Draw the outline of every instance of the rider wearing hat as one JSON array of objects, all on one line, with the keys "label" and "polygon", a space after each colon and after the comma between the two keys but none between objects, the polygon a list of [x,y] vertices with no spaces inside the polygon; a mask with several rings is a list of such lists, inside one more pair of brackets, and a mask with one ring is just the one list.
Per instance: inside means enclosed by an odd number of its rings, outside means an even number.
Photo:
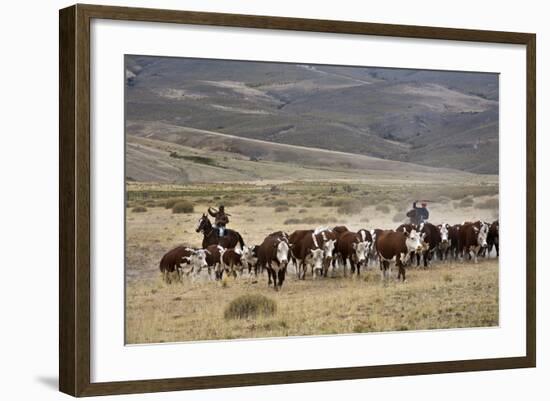
[{"label": "rider wearing hat", "polygon": [[424,201],[421,202],[421,207],[417,207],[417,202],[419,201],[414,201],[412,206],[414,211],[415,211],[416,217],[416,224],[420,224],[425,221],[429,220],[429,212],[427,208],[427,203]]},{"label": "rider wearing hat", "polygon": [[228,219],[229,214],[225,213],[224,206],[220,205],[218,211],[214,208],[209,207],[208,212],[215,220],[214,225],[218,230],[220,238],[224,236],[225,227],[229,222],[229,217]]}]

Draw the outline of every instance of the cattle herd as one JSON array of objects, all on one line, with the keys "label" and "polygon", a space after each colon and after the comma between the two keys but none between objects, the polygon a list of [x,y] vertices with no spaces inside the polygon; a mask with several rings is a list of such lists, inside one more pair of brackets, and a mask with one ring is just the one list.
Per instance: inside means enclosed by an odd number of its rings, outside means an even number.
[{"label": "cattle herd", "polygon": [[448,261],[458,260],[478,262],[478,257],[488,257],[494,248],[498,258],[499,250],[499,220],[490,223],[479,221],[453,225],[445,224],[436,225],[426,222],[419,225],[402,224],[394,230],[375,229],[371,230],[361,229],[355,233],[344,226],[303,230],[297,230],[290,234],[280,231],[270,233],[259,245],[246,245],[238,232],[230,230],[221,238],[217,236],[218,231],[211,226],[207,216],[203,214],[195,231],[203,233],[202,249],[180,246],[165,253],[160,262],[160,270],[166,282],[171,282],[174,277],[179,281],[185,276],[197,276],[206,268],[210,277],[221,280],[224,274],[236,277],[246,274],[253,278],[267,271],[268,283],[278,290],[283,284],[289,263],[293,265],[298,279],[305,280],[309,271],[313,278],[325,278],[331,268],[333,273],[340,268],[346,278],[348,263],[352,275],[360,275],[361,269],[373,265],[380,265],[382,281],[387,281],[391,275],[390,263],[394,262],[398,270],[397,280],[406,281],[406,266],[414,264],[428,268],[433,260]]}]

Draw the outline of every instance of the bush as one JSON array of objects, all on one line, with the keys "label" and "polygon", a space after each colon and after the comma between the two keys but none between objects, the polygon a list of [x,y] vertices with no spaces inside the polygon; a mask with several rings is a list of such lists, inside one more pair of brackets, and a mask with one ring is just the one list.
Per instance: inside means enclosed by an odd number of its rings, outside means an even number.
[{"label": "bush", "polygon": [[147,208],[143,206],[138,206],[134,207],[131,211],[134,213],[142,213],[147,211]]},{"label": "bush", "polygon": [[194,211],[194,207],[190,202],[186,201],[179,201],[174,204],[172,208],[172,213],[191,213]]},{"label": "bush", "polygon": [[386,214],[390,212],[390,207],[384,204],[380,204],[375,207],[375,210],[383,213]]},{"label": "bush", "polygon": [[484,201],[480,202],[475,205],[476,208],[481,209],[498,209],[499,207],[499,202],[498,198],[491,198]]},{"label": "bush", "polygon": [[275,301],[263,295],[257,294],[247,294],[238,297],[231,301],[225,309],[224,314],[224,319],[239,319],[254,318],[258,316],[268,316],[272,315],[276,312],[277,306]]},{"label": "bush", "polygon": [[285,206],[277,206],[274,210],[276,213],[288,211],[289,209],[289,207]]}]

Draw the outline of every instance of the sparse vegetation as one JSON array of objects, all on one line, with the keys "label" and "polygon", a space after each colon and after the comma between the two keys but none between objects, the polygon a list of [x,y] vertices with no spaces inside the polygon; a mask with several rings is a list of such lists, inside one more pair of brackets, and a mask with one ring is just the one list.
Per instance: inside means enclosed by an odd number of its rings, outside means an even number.
[{"label": "sparse vegetation", "polygon": [[276,313],[277,306],[275,301],[261,294],[247,294],[238,297],[229,303],[224,312],[224,319],[242,319],[255,318],[258,316],[270,316]]},{"label": "sparse vegetation", "polygon": [[194,209],[194,208],[193,204],[187,201],[179,201],[174,204],[172,208],[172,212],[176,214],[183,213],[193,213]]},{"label": "sparse vegetation", "polygon": [[133,208],[130,210],[134,213],[140,213],[147,212],[147,208],[143,206],[137,206]]},{"label": "sparse vegetation", "polygon": [[284,212],[289,210],[289,207],[285,206],[278,206],[273,210],[277,213],[279,213]]}]

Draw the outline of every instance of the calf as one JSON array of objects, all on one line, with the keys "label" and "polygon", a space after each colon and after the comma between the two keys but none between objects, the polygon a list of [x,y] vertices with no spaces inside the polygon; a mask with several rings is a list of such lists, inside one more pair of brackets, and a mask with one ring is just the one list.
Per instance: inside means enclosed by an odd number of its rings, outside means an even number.
[{"label": "calf", "polygon": [[466,223],[462,224],[459,230],[459,242],[458,240],[459,250],[463,256],[463,262],[467,253],[471,259],[473,253],[474,263],[478,263],[478,254],[481,248],[487,248],[487,243],[488,225],[481,222],[477,222],[475,223]]},{"label": "calf", "polygon": [[406,280],[405,273],[405,266],[411,254],[415,253],[417,254],[422,252],[423,246],[421,242],[420,235],[416,230],[412,229],[409,233],[398,231],[389,230],[385,231],[379,231],[377,234],[376,248],[380,258],[382,279],[384,282],[390,277],[390,262],[395,258],[395,263],[399,270],[398,271],[397,279],[402,278],[403,282]]},{"label": "calf", "polygon": [[243,250],[241,259],[243,263],[248,269],[248,274],[252,274],[253,271],[256,276],[258,273],[257,265],[258,259],[258,255],[259,245],[253,246],[245,246]]},{"label": "calf", "polygon": [[344,272],[344,276],[346,276],[346,269],[347,261],[349,261],[351,269],[352,275],[357,271],[357,275],[360,276],[360,269],[366,260],[366,244],[358,233],[350,232],[344,232],[339,238],[337,244],[338,253],[342,260]]},{"label": "calf", "polygon": [[274,289],[277,291],[283,284],[290,255],[289,252],[290,248],[287,235],[269,235],[264,240],[258,249],[258,265],[263,268],[266,268],[268,272],[268,287],[273,282]]},{"label": "calf", "polygon": [[242,274],[244,266],[243,253],[240,249],[236,248],[226,249],[220,250],[220,260],[222,272],[226,272],[226,274],[230,274],[237,278],[237,273]]}]

